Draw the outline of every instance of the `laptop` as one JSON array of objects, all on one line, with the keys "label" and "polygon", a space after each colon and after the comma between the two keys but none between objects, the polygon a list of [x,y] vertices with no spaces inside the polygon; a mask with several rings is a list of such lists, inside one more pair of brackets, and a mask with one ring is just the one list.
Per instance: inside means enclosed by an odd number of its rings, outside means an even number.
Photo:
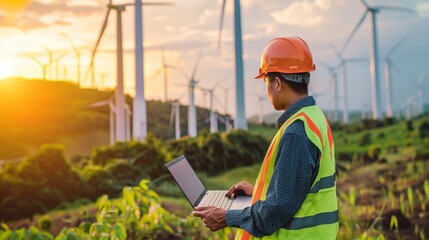
[{"label": "laptop", "polygon": [[207,190],[189,163],[185,156],[183,155],[165,164],[165,165],[172,176],[194,209],[195,207],[214,206],[229,209],[242,209],[251,205],[251,196],[244,195],[239,195],[233,198],[226,197],[227,190]]}]

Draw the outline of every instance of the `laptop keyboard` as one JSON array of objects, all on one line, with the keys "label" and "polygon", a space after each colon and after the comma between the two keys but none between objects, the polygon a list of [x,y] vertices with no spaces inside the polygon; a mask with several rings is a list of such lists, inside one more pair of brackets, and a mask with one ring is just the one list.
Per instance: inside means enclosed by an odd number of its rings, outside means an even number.
[{"label": "laptop keyboard", "polygon": [[206,194],[206,195],[202,200],[198,206],[202,206],[200,207],[207,206],[214,206],[222,208],[229,209],[231,206],[233,202],[233,198],[229,198],[224,195],[228,192],[226,191],[208,191]]}]

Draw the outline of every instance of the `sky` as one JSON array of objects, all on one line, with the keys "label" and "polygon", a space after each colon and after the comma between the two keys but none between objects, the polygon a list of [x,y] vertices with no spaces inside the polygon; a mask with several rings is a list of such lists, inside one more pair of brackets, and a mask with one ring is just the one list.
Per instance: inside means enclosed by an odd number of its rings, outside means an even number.
[{"label": "sky", "polygon": [[[152,77],[162,65],[162,48],[164,48],[166,62],[176,68],[168,70],[168,81],[169,99],[178,99],[186,90],[187,79],[182,72],[189,76],[194,68],[199,51],[201,56],[196,73],[196,79],[200,87],[210,88],[215,85],[234,88],[234,49],[233,0],[227,0],[220,51],[217,44],[222,0],[168,0],[155,2],[172,2],[172,6],[143,6],[143,28],[145,95],[148,100],[164,100],[163,74]],[[73,52],[71,41],[78,47],[81,55],[81,86],[91,87],[90,77],[86,74],[91,52],[94,47],[106,13],[108,0],[0,0],[0,79],[15,76],[30,78],[42,78],[42,68],[25,54],[30,54],[43,64],[49,61],[47,50],[53,51],[53,58],[59,58],[58,75],[55,67],[47,68],[48,79],[58,79],[76,82],[77,74],[76,57]],[[317,103],[324,111],[333,109],[333,87],[329,72],[321,62],[334,66],[339,66],[339,61],[331,46],[340,50],[365,11],[365,6],[358,0],[326,0],[274,1],[241,0],[241,12],[246,103],[246,115],[249,117],[258,113],[258,94],[265,94],[264,82],[252,79],[258,72],[261,54],[266,44],[273,38],[285,36],[299,36],[307,41],[313,55],[317,70],[312,73],[310,89],[316,96]],[[393,100],[394,110],[398,110],[409,99],[415,98],[418,88],[429,89],[429,76],[418,86],[417,79],[429,66],[429,0],[367,0],[370,6],[391,6],[415,9],[415,14],[382,9],[377,15],[381,89],[383,109],[385,105],[384,74],[384,58],[393,46],[402,39],[402,43],[390,57],[399,71],[392,72]],[[350,111],[370,110],[371,97],[369,57],[370,51],[370,16],[367,17],[351,41],[342,53],[345,58],[360,58],[363,62],[347,63],[347,97]],[[108,24],[95,59],[96,87],[103,89],[116,87],[116,15],[111,12]],[[123,35],[125,91],[133,96],[135,82],[134,43],[134,7],[129,6],[123,14]],[[223,113],[225,109],[224,91],[218,87],[215,91],[215,109]],[[235,89],[228,91],[227,112],[235,116]],[[209,101],[201,92],[196,91],[197,105],[208,107]],[[274,111],[269,102],[264,100],[264,115]],[[345,97],[340,90],[339,94],[340,108]],[[113,0],[113,4],[127,3],[131,1]],[[423,98],[425,103],[429,102],[429,95],[424,93]],[[183,104],[187,104],[187,96],[180,99]],[[339,77],[339,90],[343,88]]]}]

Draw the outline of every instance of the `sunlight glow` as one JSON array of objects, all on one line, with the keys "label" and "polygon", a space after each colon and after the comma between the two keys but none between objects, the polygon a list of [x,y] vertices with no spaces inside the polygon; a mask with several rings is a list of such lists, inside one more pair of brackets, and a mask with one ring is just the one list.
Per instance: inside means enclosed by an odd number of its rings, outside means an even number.
[{"label": "sunlight glow", "polygon": [[7,77],[11,77],[14,73],[14,65],[13,61],[7,61],[2,59],[1,61],[0,59],[0,80],[2,80]]}]

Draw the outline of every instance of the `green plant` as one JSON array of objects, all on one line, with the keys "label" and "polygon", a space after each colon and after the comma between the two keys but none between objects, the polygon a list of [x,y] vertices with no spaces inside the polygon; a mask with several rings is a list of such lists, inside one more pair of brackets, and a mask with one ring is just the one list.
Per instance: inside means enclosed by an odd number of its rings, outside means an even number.
[{"label": "green plant", "polygon": [[371,159],[376,160],[377,160],[381,152],[381,146],[378,144],[374,144],[376,145],[371,145],[368,150],[368,155]]},{"label": "green plant", "polygon": [[361,135],[358,141],[359,146],[365,146],[371,144],[371,135],[372,137],[371,133],[367,132],[367,133]]},{"label": "green plant", "polygon": [[421,139],[423,139],[429,137],[429,121],[423,121],[419,127],[419,135]]},{"label": "green plant", "polygon": [[37,220],[37,222],[38,228],[42,230],[43,231],[47,231],[47,232],[51,230],[52,226],[52,221],[49,217],[45,216],[41,217]]},{"label": "green plant", "polygon": [[412,215],[414,212],[414,200],[413,189],[410,187],[408,187],[407,190],[407,194],[409,206],[411,213]]}]

